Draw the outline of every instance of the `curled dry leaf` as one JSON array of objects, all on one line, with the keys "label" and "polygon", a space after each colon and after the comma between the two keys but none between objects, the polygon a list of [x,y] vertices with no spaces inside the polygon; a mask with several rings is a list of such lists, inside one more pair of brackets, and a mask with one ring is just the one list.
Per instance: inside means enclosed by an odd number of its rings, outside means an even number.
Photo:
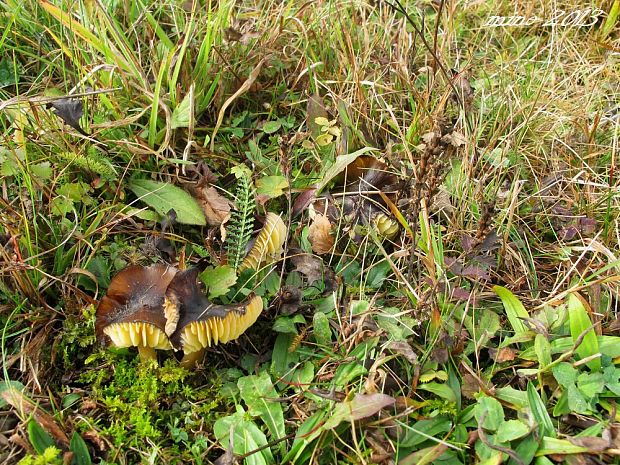
[{"label": "curled dry leaf", "polygon": [[212,226],[219,226],[227,221],[230,216],[231,206],[231,202],[220,194],[213,186],[208,185],[206,186],[196,186],[194,189],[194,194],[205,214],[208,224]]},{"label": "curled dry leaf", "polygon": [[334,237],[330,234],[332,225],[326,215],[318,214],[309,228],[309,234],[308,238],[311,244],[313,251],[318,254],[325,254],[330,253],[334,245]]}]

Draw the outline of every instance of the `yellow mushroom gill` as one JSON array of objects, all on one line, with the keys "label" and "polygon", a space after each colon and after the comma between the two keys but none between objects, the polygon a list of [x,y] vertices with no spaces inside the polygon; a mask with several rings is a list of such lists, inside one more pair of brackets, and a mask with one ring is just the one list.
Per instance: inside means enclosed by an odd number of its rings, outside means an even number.
[{"label": "yellow mushroom gill", "polygon": [[287,235],[287,228],[280,216],[274,213],[268,212],[265,223],[258,235],[252,248],[241,264],[238,269],[240,272],[246,269],[252,269],[257,270],[264,262],[271,262],[278,258],[282,252],[282,247]]}]

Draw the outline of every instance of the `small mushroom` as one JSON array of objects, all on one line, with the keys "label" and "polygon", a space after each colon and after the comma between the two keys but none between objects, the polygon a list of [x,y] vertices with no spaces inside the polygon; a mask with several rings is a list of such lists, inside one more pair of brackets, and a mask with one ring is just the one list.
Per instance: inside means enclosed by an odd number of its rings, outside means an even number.
[{"label": "small mushroom", "polygon": [[397,235],[399,231],[399,226],[397,221],[387,216],[385,213],[379,212],[373,218],[373,223],[378,233],[383,237],[389,240],[393,240]]},{"label": "small mushroom", "polygon": [[270,262],[279,257],[282,252],[282,247],[287,235],[287,228],[280,216],[274,213],[270,212],[267,214],[265,223],[258,235],[253,246],[248,254],[240,265],[238,271],[240,272],[246,269],[250,269],[258,270],[260,266],[263,262]]},{"label": "small mushroom", "polygon": [[156,359],[155,349],[172,349],[169,337],[175,330],[179,315],[170,308],[165,309],[163,304],[166,290],[177,272],[175,268],[160,264],[147,267],[135,265],[127,267],[113,278],[106,294],[100,302],[96,312],[95,328],[97,339],[107,345],[111,344],[119,348],[136,346],[142,359]]},{"label": "small mushroom", "polygon": [[184,351],[184,355],[180,366],[191,367],[204,355],[205,348],[236,339],[249,327],[255,322],[263,309],[262,297],[254,296],[244,303],[227,305],[219,305],[211,303],[201,291],[197,283],[198,269],[190,269],[178,273],[170,284],[166,293],[165,307],[176,309],[180,315],[176,331],[171,335],[170,339],[175,349]]}]

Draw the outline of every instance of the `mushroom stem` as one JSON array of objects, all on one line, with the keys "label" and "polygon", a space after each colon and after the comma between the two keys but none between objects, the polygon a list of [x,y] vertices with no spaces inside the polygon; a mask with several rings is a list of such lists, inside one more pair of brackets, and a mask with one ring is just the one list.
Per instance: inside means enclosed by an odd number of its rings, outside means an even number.
[{"label": "mushroom stem", "polygon": [[205,353],[205,348],[197,351],[185,354],[184,354],[183,358],[180,362],[180,366],[187,369],[191,369],[194,368],[198,361],[202,360]]},{"label": "mushroom stem", "polygon": [[155,349],[151,347],[139,345],[138,347],[139,355],[142,361],[153,360],[157,360]]}]

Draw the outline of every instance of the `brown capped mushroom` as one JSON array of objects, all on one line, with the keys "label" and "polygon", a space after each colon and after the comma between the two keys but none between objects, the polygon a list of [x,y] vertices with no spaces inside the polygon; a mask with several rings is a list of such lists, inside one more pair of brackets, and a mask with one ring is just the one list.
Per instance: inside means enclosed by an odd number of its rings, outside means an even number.
[{"label": "brown capped mushroom", "polygon": [[254,296],[244,303],[227,305],[219,305],[211,303],[201,291],[197,283],[198,269],[190,269],[178,273],[170,284],[166,293],[165,307],[171,309],[170,313],[178,311],[180,315],[176,331],[171,335],[170,339],[174,348],[178,350],[182,349],[184,353],[181,365],[187,367],[193,366],[203,356],[205,348],[236,339],[250,326],[256,321],[263,308],[262,297]]},{"label": "brown capped mushroom", "polygon": [[156,359],[155,349],[163,350],[172,348],[168,337],[175,331],[179,315],[163,307],[166,290],[177,272],[175,268],[160,264],[147,267],[135,265],[125,268],[112,279],[106,295],[102,298],[97,309],[95,327],[97,339],[107,345],[111,344],[119,348],[136,346],[142,359]]}]

